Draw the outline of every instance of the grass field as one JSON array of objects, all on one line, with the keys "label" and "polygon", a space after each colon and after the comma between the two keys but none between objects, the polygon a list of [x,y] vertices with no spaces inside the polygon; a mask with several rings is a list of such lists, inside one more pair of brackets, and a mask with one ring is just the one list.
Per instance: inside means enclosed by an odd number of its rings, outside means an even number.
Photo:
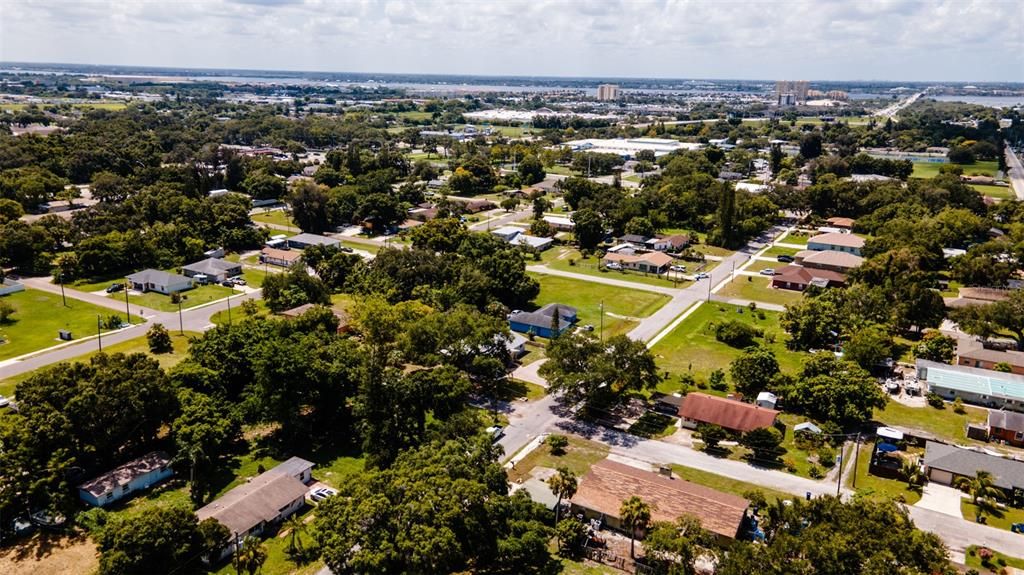
[{"label": "grass field", "polygon": [[567,436],[570,444],[563,455],[553,455],[546,444],[542,445],[523,458],[513,469],[509,470],[509,479],[513,482],[527,479],[535,466],[553,468],[566,467],[575,473],[578,477],[582,477],[593,465],[607,456],[610,450],[609,446],[574,436]]},{"label": "grass field", "polygon": [[[973,164],[958,165],[963,169],[963,175],[980,175],[994,177],[998,169],[998,162],[994,161],[978,161]],[[913,171],[911,177],[918,178],[932,178],[938,175],[942,166],[950,166],[954,164],[927,162],[915,162],[913,165]]]},{"label": "grass field", "polygon": [[637,321],[627,318],[641,318],[651,315],[669,301],[669,296],[652,292],[634,291],[596,283],[542,274],[530,274],[540,282],[541,290],[534,302],[539,306],[555,302],[576,307],[580,326],[589,324],[600,330],[601,316],[601,302],[604,302],[604,336],[608,337],[626,333],[636,325]]},{"label": "grass field", "polygon": [[[965,558],[965,563],[967,567],[979,570],[981,574],[998,573],[983,566],[980,558],[977,553],[979,546],[975,545],[971,545],[966,549]],[[1014,558],[994,551],[993,559],[989,563],[998,570],[1003,564],[1020,570],[1024,570],[1024,558]],[[1024,556],[1024,549],[1021,549],[1021,555]]]},{"label": "grass field", "polygon": [[299,228],[292,219],[290,215],[283,210],[279,209],[274,209],[263,212],[254,214],[249,217],[255,222],[258,222],[284,226],[298,230]]},{"label": "grass field", "polygon": [[[1020,523],[1024,523],[1024,509],[1006,507],[1008,508],[1000,510],[997,514],[986,513],[984,517],[986,525],[1003,530],[1009,530],[1012,524]],[[974,523],[976,515],[976,507],[970,499],[966,498],[961,499],[961,511],[963,518]],[[1024,554],[1024,546],[1022,546],[1022,554]]]},{"label": "grass field", "polygon": [[[74,109],[83,110],[110,110],[114,111],[124,109],[128,106],[123,102],[103,101],[99,101],[94,103],[74,103],[70,104]],[[19,111],[23,110],[29,106],[29,104],[21,103],[0,103],[0,111]],[[39,103],[35,105],[41,109],[45,110],[53,106],[59,106],[65,104],[55,103]]]},{"label": "grass field", "polygon": [[927,432],[944,439],[961,443],[980,443],[974,440],[968,439],[966,435],[966,426],[967,422],[978,423],[983,423],[987,421],[987,412],[983,409],[965,405],[966,412],[963,416],[956,414],[950,406],[941,411],[929,406],[917,408],[904,405],[895,401],[890,400],[884,410],[875,412],[874,419],[889,425],[896,425],[915,429]]},{"label": "grass field", "polygon": [[[1,297],[0,300],[8,303],[14,308],[14,312],[5,324],[0,324],[0,333],[5,341],[0,347],[0,360],[7,359],[36,351],[62,343],[58,338],[58,330],[70,330],[74,338],[78,339],[97,334],[97,315],[105,320],[112,315],[120,315],[123,319],[124,313],[67,297],[67,307],[63,306],[61,295],[32,289],[28,289],[24,291]],[[142,321],[138,316],[132,316],[132,322]]]},{"label": "grass field", "polygon": [[818,235],[815,233],[811,233],[800,231],[795,231],[788,234],[784,237],[778,240],[778,241],[782,243],[806,246],[809,238],[814,235]]},{"label": "grass field", "polygon": [[770,279],[756,278],[749,276],[738,276],[719,291],[717,295],[768,303],[783,305],[799,301],[802,297],[802,292],[775,288],[770,287]]},{"label": "grass field", "polygon": [[705,243],[701,243],[690,246],[693,251],[706,255],[722,257],[727,257],[732,255],[736,252],[721,247],[713,246]]},{"label": "grass field", "polygon": [[[794,256],[802,250],[798,249],[779,246],[773,246],[760,255],[773,258],[782,255]],[[785,240],[783,243],[787,243]]]},{"label": "grass field", "polygon": [[[675,329],[652,348],[660,370],[676,376],[690,371],[696,376],[705,378],[712,370],[721,369],[728,372],[730,362],[741,354],[742,351],[715,340],[714,327],[716,323],[728,319],[734,319],[762,328],[768,338],[775,338],[770,344],[763,337],[758,340],[774,352],[782,370],[791,373],[797,371],[807,355],[787,350],[784,343],[789,336],[778,326],[779,312],[763,311],[765,319],[761,320],[746,308],[722,304],[703,304]],[[658,390],[667,393],[677,391],[680,384],[674,377],[662,382]]]},{"label": "grass field", "polygon": [[[613,270],[601,271],[600,258],[595,255],[584,258],[576,248],[551,248],[542,254],[542,261],[551,269],[570,272],[597,277],[614,279],[664,287],[672,287],[683,288],[693,282],[682,280],[676,282],[653,274],[649,274],[628,270]],[[694,265],[691,261],[686,268],[692,270]],[[575,264],[570,264],[571,259]]]},{"label": "grass field", "polygon": [[671,465],[672,471],[682,479],[724,492],[742,496],[747,492],[756,490],[762,492],[768,501],[792,499],[794,495],[712,473],[700,469],[674,464]]},{"label": "grass field", "polygon": [[981,185],[979,184],[971,184],[969,185],[983,195],[1000,199],[1011,199],[1017,197],[1010,186]]},{"label": "grass field", "polygon": [[[103,352],[108,354],[121,353],[127,354],[138,353],[144,353],[152,355],[164,369],[170,368],[180,362],[185,356],[188,350],[189,338],[201,336],[199,332],[187,332],[183,335],[179,335],[176,331],[170,331],[172,326],[167,326],[172,338],[173,351],[165,354],[150,354],[147,339],[143,336],[109,346],[104,345]],[[0,395],[13,396],[16,385],[34,375],[38,370],[28,372],[0,381]],[[96,350],[76,357],[71,361],[80,362],[85,362],[99,353],[98,346]]]},{"label": "grass field", "polygon": [[[181,309],[187,309],[224,298],[237,293],[233,289],[217,285],[204,285],[181,293],[184,298],[181,304]],[[160,311],[178,311],[178,305],[171,302],[171,297],[157,292],[148,292],[141,295],[129,295],[128,299],[131,304],[137,305]],[[123,294],[115,293],[107,297],[123,299]]]},{"label": "grass field", "polygon": [[117,276],[112,276],[101,278],[81,279],[65,284],[66,287],[85,292],[95,292],[104,290],[111,285],[115,283],[124,283],[126,278],[122,275]]},{"label": "grass field", "polygon": [[905,481],[884,478],[868,473],[873,445],[870,443],[860,446],[857,461],[855,484],[848,479],[846,487],[855,488],[856,492],[864,496],[902,500],[910,506],[920,500],[921,494],[916,490],[909,489]]}]

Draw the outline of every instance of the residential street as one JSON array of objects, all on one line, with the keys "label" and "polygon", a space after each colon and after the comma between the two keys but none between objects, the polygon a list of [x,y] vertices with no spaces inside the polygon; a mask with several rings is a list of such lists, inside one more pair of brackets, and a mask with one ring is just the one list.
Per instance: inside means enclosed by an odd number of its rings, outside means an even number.
[{"label": "residential street", "polygon": [[1017,154],[1013,150],[1007,142],[1006,145],[1006,156],[1008,168],[1008,176],[1011,182],[1012,188],[1016,195],[1018,200],[1024,201],[1024,165]]}]

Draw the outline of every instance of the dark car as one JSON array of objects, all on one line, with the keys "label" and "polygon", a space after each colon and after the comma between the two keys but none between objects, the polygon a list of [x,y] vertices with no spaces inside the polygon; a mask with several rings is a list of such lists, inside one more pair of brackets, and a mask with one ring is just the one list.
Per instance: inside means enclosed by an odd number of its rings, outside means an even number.
[{"label": "dark car", "polygon": [[120,283],[113,283],[105,289],[106,293],[111,293],[118,292],[124,289],[124,284]]},{"label": "dark car", "polygon": [[225,280],[220,283],[224,287],[232,288],[236,285],[235,284],[232,280]]},{"label": "dark car", "polygon": [[780,255],[776,257],[778,262],[786,263],[790,263],[794,261],[794,257],[793,256],[785,255]]}]

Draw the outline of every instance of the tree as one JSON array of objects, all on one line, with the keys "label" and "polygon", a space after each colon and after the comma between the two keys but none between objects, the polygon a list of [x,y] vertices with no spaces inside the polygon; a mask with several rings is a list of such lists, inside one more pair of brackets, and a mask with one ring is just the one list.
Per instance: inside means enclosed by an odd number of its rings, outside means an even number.
[{"label": "tree", "polygon": [[326,305],[330,303],[330,293],[325,283],[320,279],[309,275],[303,267],[297,266],[285,273],[271,274],[266,277],[262,285],[263,299],[268,309],[276,313],[308,303],[317,303]]},{"label": "tree", "polygon": [[732,347],[745,349],[751,346],[755,343],[754,338],[762,336],[762,331],[756,327],[739,320],[732,319],[728,319],[718,323],[715,327],[715,339]]},{"label": "tree", "polygon": [[189,480],[190,494],[194,503],[202,504],[213,489],[214,478],[224,459],[232,451],[234,444],[241,438],[241,426],[233,412],[223,402],[215,400],[202,393],[185,389],[179,393],[179,402],[181,406],[181,414],[171,423],[171,432],[179,458],[189,467]]},{"label": "tree", "polygon": [[810,160],[819,157],[822,153],[822,141],[821,132],[813,131],[802,136],[800,143],[800,153],[805,159]]},{"label": "tree", "polygon": [[173,343],[170,335],[166,328],[161,323],[155,323],[147,332],[147,341],[150,352],[156,354],[168,353],[173,351]]},{"label": "tree", "polygon": [[414,248],[427,249],[435,252],[450,253],[455,252],[469,233],[464,224],[455,217],[448,218],[435,218],[413,229],[410,235]]},{"label": "tree", "polygon": [[783,161],[785,156],[781,149],[781,145],[777,144],[772,144],[770,151],[770,160],[769,164],[772,175],[778,177],[782,168]]},{"label": "tree", "polygon": [[600,215],[595,211],[589,208],[581,208],[573,213],[572,218],[574,225],[574,232],[576,240],[581,250],[594,250],[603,239],[605,232],[604,225]]},{"label": "tree", "polygon": [[198,520],[192,511],[184,507],[157,507],[143,514],[136,514],[112,520],[96,533],[94,538],[100,551],[99,574],[104,575],[132,575],[140,573],[167,574],[196,559],[202,544],[198,527]]},{"label": "tree", "polygon": [[652,525],[644,540],[645,559],[653,560],[662,565],[667,575],[688,575],[694,572],[694,560],[703,554],[714,554],[714,537],[702,527],[699,519],[691,515],[683,515],[673,522],[657,522]]},{"label": "tree", "polygon": [[200,548],[203,550],[202,555],[209,561],[215,561],[224,547],[229,543],[231,536],[230,530],[216,519],[211,517],[199,522],[197,527],[199,536]]},{"label": "tree", "polygon": [[557,539],[560,556],[570,558],[574,557],[588,533],[588,527],[584,523],[573,517],[569,517],[560,521],[556,524],[555,533]]},{"label": "tree", "polygon": [[635,559],[635,541],[638,531],[646,530],[650,524],[651,516],[651,507],[638,496],[633,496],[623,502],[619,511],[619,517],[623,525],[629,532],[631,544],[631,557]]},{"label": "tree", "polygon": [[650,219],[643,217],[634,217],[628,221],[624,229],[624,233],[648,237],[654,236],[655,229]]},{"label": "tree", "polygon": [[844,346],[844,358],[857,364],[866,370],[870,370],[880,365],[884,365],[885,360],[892,357],[895,343],[892,337],[884,327],[876,323],[862,328],[853,333]]},{"label": "tree", "polygon": [[908,487],[912,489],[920,486],[924,479],[924,474],[917,457],[902,460],[900,472],[904,479],[907,483]]},{"label": "tree", "polygon": [[886,405],[887,397],[870,374],[855,364],[840,360],[830,354],[817,354],[805,363],[803,369],[795,382],[780,389],[781,393],[790,409],[800,412],[820,421],[830,421],[843,426],[852,426],[871,420],[874,409],[882,409]]},{"label": "tree", "polygon": [[304,232],[319,233],[329,228],[331,223],[330,198],[326,187],[310,181],[300,181],[292,186],[291,190],[286,197],[286,201],[291,208],[292,219]]},{"label": "tree", "polygon": [[288,552],[292,554],[302,551],[303,547],[301,534],[305,532],[306,524],[299,514],[294,514],[284,521],[283,527],[289,531],[289,541]]},{"label": "tree", "polygon": [[975,518],[977,523],[982,523],[985,515],[992,512],[996,509],[995,500],[1002,497],[1002,491],[995,485],[993,476],[989,471],[977,470],[975,477],[957,477],[953,485],[969,494],[975,506]]},{"label": "tree", "polygon": [[520,202],[519,197],[509,197],[502,200],[499,205],[501,208],[507,212],[512,212],[519,206]]},{"label": "tree", "polygon": [[713,450],[718,447],[719,442],[727,438],[728,434],[726,430],[717,424],[711,424],[703,423],[698,425],[697,429],[697,433],[700,439],[704,442],[706,449]]},{"label": "tree", "polygon": [[546,177],[546,173],[540,160],[534,154],[529,154],[518,164],[518,173],[523,184],[529,186],[542,181]]},{"label": "tree", "polygon": [[8,324],[11,320],[11,316],[17,311],[12,304],[5,300],[0,300],[0,324]]},{"label": "tree", "polygon": [[941,363],[951,363],[954,357],[956,348],[956,340],[937,331],[930,331],[924,335],[921,342],[915,347],[914,352],[915,357]]},{"label": "tree", "polygon": [[781,448],[782,438],[781,434],[777,429],[770,427],[754,429],[746,432],[741,436],[739,444],[751,450],[753,459],[764,462],[772,462],[777,461],[779,457],[785,450]]},{"label": "tree", "polygon": [[243,571],[250,575],[255,575],[261,568],[266,561],[268,556],[267,549],[259,538],[251,535],[245,537],[242,541],[233,558],[233,562],[236,570],[239,574]]},{"label": "tree", "polygon": [[969,306],[956,310],[950,314],[952,319],[957,322],[964,331],[985,338],[990,337],[1002,329],[1014,334],[1019,352],[1024,350],[1024,290],[1011,290],[1007,298],[987,306]]},{"label": "tree", "polygon": [[577,488],[577,479],[574,473],[565,467],[559,467],[556,474],[550,477],[547,482],[550,489],[557,497],[557,501],[555,509],[555,524],[559,524],[559,517],[561,506],[562,499],[570,499],[575,495]]},{"label": "tree", "polygon": [[5,198],[0,198],[0,225],[10,221],[17,220],[24,214],[24,210],[20,203],[13,200]]},{"label": "tree", "polygon": [[563,335],[549,343],[547,350],[548,361],[541,367],[541,373],[548,381],[552,392],[563,392],[568,401],[580,401],[597,402],[617,399],[622,392],[637,391],[654,387],[660,380],[653,356],[643,343],[620,335],[610,338],[603,344],[585,333],[572,332]]},{"label": "tree", "polygon": [[569,444],[568,438],[566,436],[559,434],[551,434],[546,438],[545,442],[548,446],[552,455],[559,456],[565,454],[567,448]]},{"label": "tree", "polygon": [[752,346],[744,349],[743,353],[730,363],[730,374],[735,388],[746,397],[753,397],[768,388],[774,378],[780,371],[774,352],[767,347],[757,346]]}]

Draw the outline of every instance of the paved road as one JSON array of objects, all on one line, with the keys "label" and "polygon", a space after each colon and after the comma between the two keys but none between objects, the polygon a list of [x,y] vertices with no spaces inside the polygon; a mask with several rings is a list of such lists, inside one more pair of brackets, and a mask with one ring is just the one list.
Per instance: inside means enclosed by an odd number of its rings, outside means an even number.
[{"label": "paved road", "polygon": [[908,510],[918,528],[933,532],[939,536],[951,550],[962,552],[970,545],[982,545],[1009,555],[1018,557],[1024,554],[1024,535],[1016,534],[1009,531],[995,528],[927,509],[911,506]]},{"label": "paved road", "polygon": [[544,265],[528,265],[526,271],[531,272],[602,284],[610,286],[643,291],[649,291],[663,294],[671,296],[676,296],[684,290],[680,288],[672,288],[665,286],[660,286],[647,284],[625,280],[616,279],[612,273],[608,273],[608,277],[591,275],[580,273],[554,269]]},{"label": "paved road", "polygon": [[[82,301],[119,312],[125,312],[125,302],[123,298],[114,298],[103,295],[80,291],[64,286],[65,297]],[[34,278],[23,278],[18,280],[29,288],[61,295],[61,285],[52,283],[52,277],[36,277]],[[156,315],[160,312],[134,304],[130,304],[130,310],[132,314],[147,316]]]},{"label": "paved road", "polygon": [[1006,156],[1008,168],[1008,175],[1014,192],[1019,200],[1024,201],[1024,166],[1019,158],[1014,152],[1008,143],[1006,143]]}]

